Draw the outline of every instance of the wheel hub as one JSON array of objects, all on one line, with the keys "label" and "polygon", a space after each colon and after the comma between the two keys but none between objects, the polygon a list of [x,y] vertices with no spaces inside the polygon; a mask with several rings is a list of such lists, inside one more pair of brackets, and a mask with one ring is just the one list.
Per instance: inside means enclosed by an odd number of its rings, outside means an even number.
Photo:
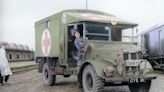
[{"label": "wheel hub", "polygon": [[49,75],[48,76],[48,72],[49,71],[45,70],[45,78],[48,79]]},{"label": "wheel hub", "polygon": [[86,80],[87,88],[90,90],[92,90],[93,86],[93,80],[91,74],[88,73],[86,76]]}]

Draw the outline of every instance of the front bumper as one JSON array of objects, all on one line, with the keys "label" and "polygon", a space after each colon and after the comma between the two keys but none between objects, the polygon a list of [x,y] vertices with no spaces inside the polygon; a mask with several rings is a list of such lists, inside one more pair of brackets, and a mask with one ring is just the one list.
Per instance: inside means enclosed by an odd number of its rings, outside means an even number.
[{"label": "front bumper", "polygon": [[[109,78],[105,78],[105,83],[117,83],[115,82],[124,83],[135,83],[144,82],[149,80],[156,79],[156,76],[154,75],[145,75],[143,76],[131,76],[119,77]],[[138,78],[139,80],[137,80]],[[140,79],[141,79],[142,80],[140,80]]]}]

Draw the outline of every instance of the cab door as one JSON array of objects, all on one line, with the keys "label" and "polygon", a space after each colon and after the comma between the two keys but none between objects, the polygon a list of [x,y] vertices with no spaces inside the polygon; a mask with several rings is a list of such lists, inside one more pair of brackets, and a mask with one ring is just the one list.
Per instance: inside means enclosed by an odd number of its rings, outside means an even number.
[{"label": "cab door", "polygon": [[74,32],[72,32],[74,29],[79,31],[81,35],[81,37],[83,37],[84,39],[83,30],[84,28],[82,23],[77,23],[73,24],[68,24],[67,29],[67,51],[66,49],[67,56],[66,54],[67,63],[68,67],[76,67],[77,65],[76,66],[77,62],[76,60],[75,57],[76,59],[76,54],[77,50],[74,44],[75,36],[74,37]]}]

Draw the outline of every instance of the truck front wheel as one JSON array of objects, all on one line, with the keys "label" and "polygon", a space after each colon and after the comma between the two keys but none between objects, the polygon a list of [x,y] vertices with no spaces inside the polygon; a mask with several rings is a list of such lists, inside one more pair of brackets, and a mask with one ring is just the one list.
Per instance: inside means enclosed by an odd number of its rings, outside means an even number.
[{"label": "truck front wheel", "polygon": [[49,86],[53,86],[55,83],[56,79],[56,75],[52,75],[50,72],[50,68],[48,67],[48,63],[45,63],[43,66],[43,81],[45,85]]},{"label": "truck front wheel", "polygon": [[151,81],[147,81],[143,83],[137,83],[129,84],[129,88],[131,92],[149,92],[150,87],[151,85]]},{"label": "truck front wheel", "polygon": [[104,80],[97,75],[95,70],[94,69],[91,65],[87,65],[84,69],[82,77],[82,81],[83,87],[84,92],[102,92],[104,89]]}]

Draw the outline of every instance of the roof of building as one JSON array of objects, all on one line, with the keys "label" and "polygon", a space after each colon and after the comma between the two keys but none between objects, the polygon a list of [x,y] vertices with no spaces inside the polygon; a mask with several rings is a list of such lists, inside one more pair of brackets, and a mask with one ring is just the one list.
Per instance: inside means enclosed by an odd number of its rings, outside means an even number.
[{"label": "roof of building", "polygon": [[3,43],[5,45],[5,49],[19,50],[27,51],[31,51],[27,45],[18,44],[14,43],[2,42],[0,42],[0,47]]}]

